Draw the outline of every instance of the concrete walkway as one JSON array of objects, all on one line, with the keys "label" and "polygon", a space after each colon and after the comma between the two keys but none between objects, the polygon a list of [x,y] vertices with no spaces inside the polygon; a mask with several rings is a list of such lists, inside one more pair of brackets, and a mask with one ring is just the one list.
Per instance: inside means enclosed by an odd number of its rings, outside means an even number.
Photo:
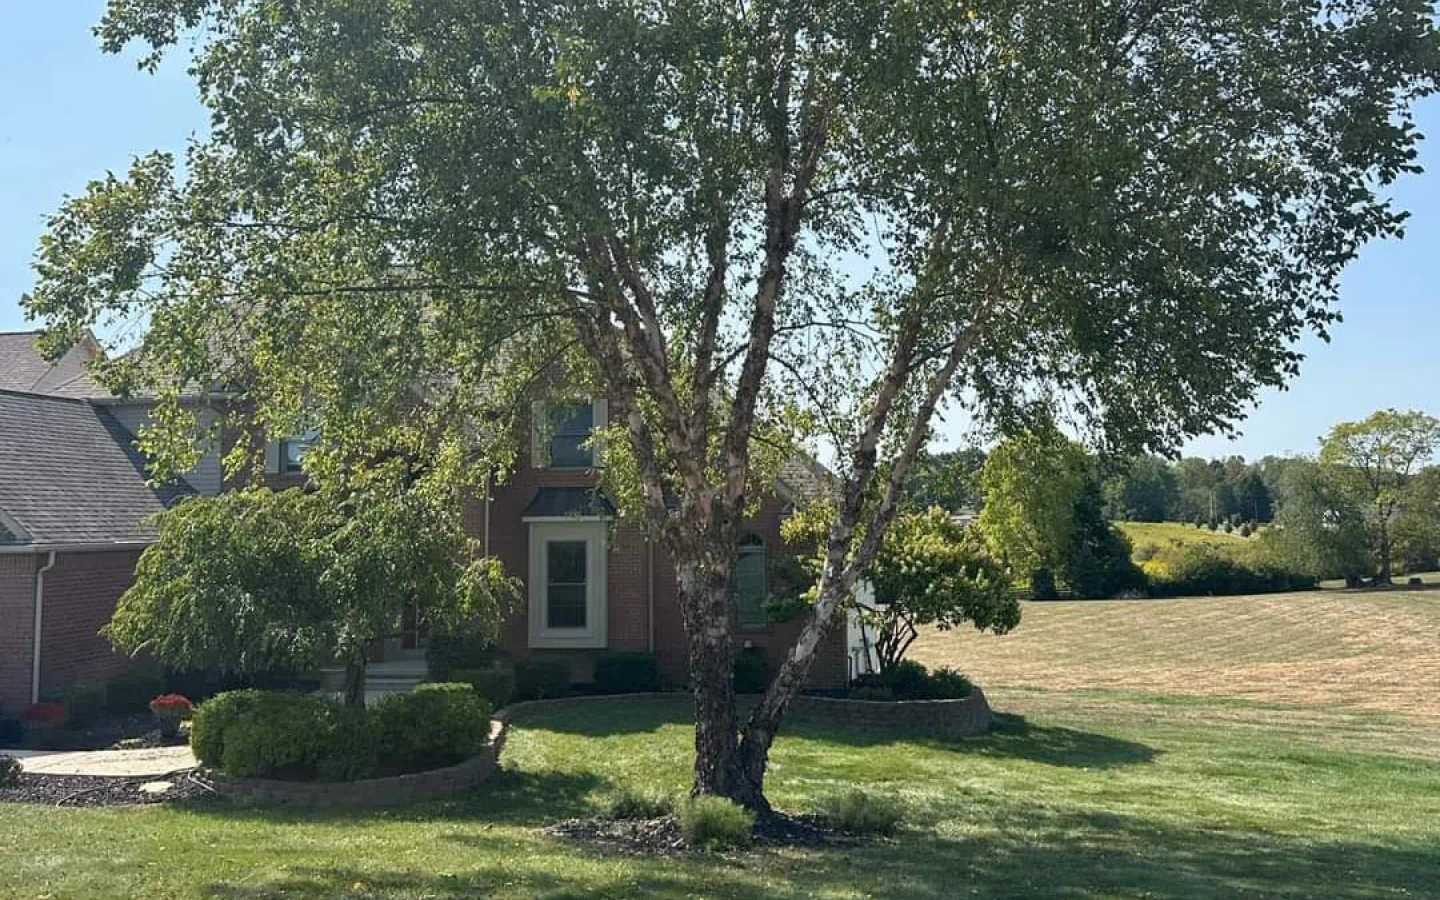
[{"label": "concrete walkway", "polygon": [[196,766],[196,761],[188,746],[122,750],[80,751],[11,750],[2,751],[20,760],[24,771],[37,774],[130,777],[152,777]]}]

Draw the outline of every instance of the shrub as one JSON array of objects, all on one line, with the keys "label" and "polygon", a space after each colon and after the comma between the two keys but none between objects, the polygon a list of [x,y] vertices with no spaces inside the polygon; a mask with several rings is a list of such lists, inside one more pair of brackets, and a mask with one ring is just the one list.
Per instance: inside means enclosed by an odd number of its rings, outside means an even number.
[{"label": "shrub", "polygon": [[463,679],[454,679],[455,670],[474,670],[488,667],[498,660],[498,650],[493,642],[471,634],[461,633],[436,632],[429,635],[426,642],[425,654],[430,678],[438,682]]},{"label": "shrub", "polygon": [[192,751],[198,760],[208,766],[220,767],[223,761],[225,735],[232,725],[260,704],[263,693],[250,688],[218,694],[200,704],[196,710],[191,724],[190,743]]},{"label": "shrub", "polygon": [[176,694],[163,694],[151,700],[149,704],[149,709],[157,718],[181,720],[192,717],[194,711],[194,707],[190,700],[182,695]]},{"label": "shrub", "polygon": [[901,804],[893,798],[869,793],[858,788],[824,796],[818,802],[818,813],[831,827],[844,832],[855,834],[893,835],[905,818]]},{"label": "shrub", "polygon": [[1241,525],[1238,532],[1241,537],[1250,537],[1253,532],[1252,526],[1247,522]]},{"label": "shrub", "polygon": [[515,693],[517,683],[515,667],[503,661],[497,661],[483,668],[452,670],[451,681],[472,684],[479,696],[490,704],[492,709],[498,709],[508,704]]},{"label": "shrub", "polygon": [[931,699],[959,699],[970,695],[973,690],[973,685],[965,675],[950,667],[941,667],[929,674],[927,695]]},{"label": "shrub", "polygon": [[688,846],[693,848],[714,849],[726,849],[746,846],[750,842],[755,821],[755,814],[727,798],[709,795],[692,798],[678,810],[679,826]]},{"label": "shrub", "polygon": [[883,685],[865,684],[850,688],[849,699],[886,702],[892,702],[896,699],[892,691]]},{"label": "shrub", "polygon": [[646,652],[613,652],[597,658],[594,669],[594,678],[597,691],[603,694],[637,693],[658,691],[660,687],[658,660],[655,654]]},{"label": "shrub", "polygon": [[1164,574],[1151,582],[1151,594],[1156,596],[1212,595],[1219,596],[1296,590],[1314,587],[1315,578],[1275,562],[1259,548],[1243,548],[1239,551],[1218,549],[1207,545],[1198,544],[1185,547],[1166,556]]},{"label": "shrub", "polygon": [[929,695],[929,673],[923,665],[912,660],[903,660],[884,674],[884,681],[897,700],[914,700],[927,699]]},{"label": "shrub", "polygon": [[22,723],[18,720],[6,717],[0,710],[0,746],[20,744],[24,738],[24,728]]},{"label": "shrub", "polygon": [[21,719],[24,725],[58,727],[63,726],[67,719],[67,711],[62,704],[54,702],[42,702],[27,706],[22,712]]},{"label": "shrub", "polygon": [[765,691],[769,682],[768,658],[764,650],[758,647],[748,647],[739,651],[736,656],[734,666],[734,691],[739,694],[753,694]]},{"label": "shrub", "polygon": [[478,754],[488,740],[491,709],[469,683],[426,683],[407,694],[392,694],[381,699],[370,712],[378,758],[383,769],[396,772],[417,771],[451,765]]},{"label": "shrub", "polygon": [[21,774],[23,770],[20,761],[12,755],[0,754],[0,788],[14,787],[19,784]]},{"label": "shrub", "polygon": [[104,712],[106,707],[106,695],[103,688],[79,684],[73,684],[47,694],[46,699],[59,704],[65,708],[65,726],[71,728],[84,728],[94,724]]},{"label": "shrub", "polygon": [[1052,600],[1059,597],[1054,574],[1051,569],[1042,567],[1034,570],[1030,577],[1031,592],[1034,599],[1039,600]]},{"label": "shrub", "polygon": [[319,697],[285,692],[261,692],[258,702],[238,717],[224,730],[221,768],[232,777],[268,777],[302,780],[315,779],[321,761],[331,748],[326,719],[340,704]]},{"label": "shrub", "polygon": [[670,815],[675,812],[675,803],[671,796],[659,791],[642,789],[638,790],[626,788],[611,796],[606,804],[605,814],[607,818],[617,820],[652,819]]},{"label": "shrub", "polygon": [[1228,520],[1223,523],[1223,532],[1227,534],[1231,534],[1234,530],[1234,525]]},{"label": "shrub", "polygon": [[116,715],[125,715],[145,712],[152,698],[166,692],[166,681],[160,674],[151,672],[136,672],[120,676],[107,683],[105,690],[107,712]]},{"label": "shrub", "polygon": [[562,660],[526,660],[515,663],[516,686],[514,690],[514,699],[522,701],[555,698],[569,693],[571,683],[569,662]]},{"label": "shrub", "polygon": [[316,766],[316,777],[323,781],[349,781],[365,778],[374,774],[377,766],[377,749],[369,712],[364,708],[332,704],[325,722],[326,732],[325,749]]}]

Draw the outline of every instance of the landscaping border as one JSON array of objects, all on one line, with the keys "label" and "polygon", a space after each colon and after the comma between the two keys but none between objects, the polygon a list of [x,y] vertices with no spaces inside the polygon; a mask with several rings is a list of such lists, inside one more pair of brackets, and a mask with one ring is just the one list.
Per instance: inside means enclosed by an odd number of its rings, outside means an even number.
[{"label": "landscaping border", "polygon": [[[403,775],[344,782],[300,782],[253,778],[231,778],[217,772],[209,773],[215,791],[232,800],[260,804],[319,809],[390,806],[449,797],[486,783],[497,770],[515,712],[528,709],[581,706],[596,701],[672,701],[678,696],[691,696],[681,692],[655,692],[635,694],[579,696],[513,703],[497,711],[492,718],[490,741],[480,754],[455,766]],[[866,728],[891,728],[929,736],[955,737],[972,736],[989,730],[993,713],[982,691],[976,686],[970,695],[955,700],[875,701],[800,695],[792,699],[791,712],[810,721]]]}]

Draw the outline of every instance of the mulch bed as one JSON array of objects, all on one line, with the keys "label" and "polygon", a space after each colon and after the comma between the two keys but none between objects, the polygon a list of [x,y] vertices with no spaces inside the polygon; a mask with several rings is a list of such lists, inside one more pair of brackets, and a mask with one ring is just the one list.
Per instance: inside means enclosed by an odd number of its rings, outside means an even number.
[{"label": "mulch bed", "polygon": [[[673,856],[689,852],[675,816],[657,818],[620,820],[601,818],[581,818],[564,820],[544,830],[549,835],[582,844],[598,850],[632,856]],[[817,817],[792,815],[776,812],[758,821],[753,833],[754,846],[821,848],[857,843],[854,836],[833,830]]]},{"label": "mulch bed", "polygon": [[[19,785],[12,787],[0,787],[0,802],[37,804],[65,807],[95,807],[141,805],[183,802],[189,803],[210,802],[218,799],[198,771],[188,770],[177,774],[132,778],[21,773]],[[150,794],[139,790],[141,785],[153,781],[170,781],[174,786],[164,794]]]}]

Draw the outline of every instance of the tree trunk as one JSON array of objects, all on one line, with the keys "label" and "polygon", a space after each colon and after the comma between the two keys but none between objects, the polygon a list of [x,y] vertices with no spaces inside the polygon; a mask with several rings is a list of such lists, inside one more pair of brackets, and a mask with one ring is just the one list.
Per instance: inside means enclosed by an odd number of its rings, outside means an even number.
[{"label": "tree trunk", "polygon": [[724,796],[757,810],[769,810],[762,793],[743,780],[739,760],[738,722],[733,681],[734,654],[731,629],[730,577],[733,565],[724,553],[720,558],[677,562],[679,598],[688,641],[689,674],[695,703],[695,756],[693,793]]},{"label": "tree trunk", "polygon": [[342,691],[342,699],[345,706],[358,707],[364,706],[365,701],[364,692],[366,663],[363,659],[358,661],[346,661]]},{"label": "tree trunk", "polygon": [[1388,524],[1382,520],[1380,524],[1380,570],[1374,581],[1377,586],[1392,584],[1392,544],[1388,530]]}]

